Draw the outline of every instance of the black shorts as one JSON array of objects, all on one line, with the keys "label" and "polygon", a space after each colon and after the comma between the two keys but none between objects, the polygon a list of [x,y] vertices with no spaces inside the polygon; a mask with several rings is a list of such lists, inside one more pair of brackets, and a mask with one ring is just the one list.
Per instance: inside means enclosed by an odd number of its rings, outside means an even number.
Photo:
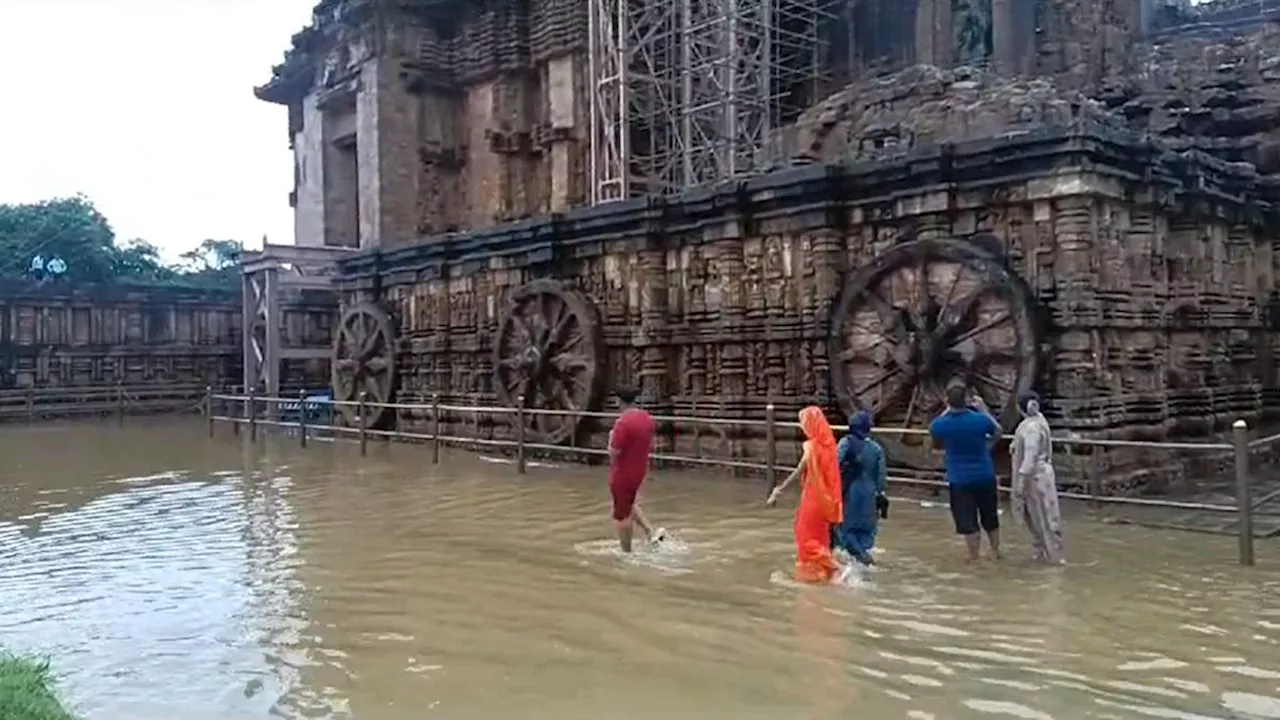
[{"label": "black shorts", "polygon": [[949,486],[949,503],[957,534],[964,536],[978,533],[979,528],[988,533],[999,529],[999,500],[997,483],[994,479],[989,483]]}]

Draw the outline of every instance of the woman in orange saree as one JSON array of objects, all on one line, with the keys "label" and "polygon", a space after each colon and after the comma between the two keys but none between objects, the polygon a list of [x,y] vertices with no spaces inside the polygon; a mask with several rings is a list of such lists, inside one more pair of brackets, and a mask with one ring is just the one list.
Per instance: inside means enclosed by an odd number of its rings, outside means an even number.
[{"label": "woman in orange saree", "polygon": [[823,583],[830,582],[842,568],[831,553],[831,526],[841,523],[843,515],[840,475],[837,460],[836,442],[832,430],[821,409],[810,405],[799,412],[799,420],[806,437],[800,462],[790,475],[770,493],[767,504],[773,506],[785,488],[798,478],[801,480],[801,497],[796,513],[794,530],[797,554],[796,577],[802,582]]}]

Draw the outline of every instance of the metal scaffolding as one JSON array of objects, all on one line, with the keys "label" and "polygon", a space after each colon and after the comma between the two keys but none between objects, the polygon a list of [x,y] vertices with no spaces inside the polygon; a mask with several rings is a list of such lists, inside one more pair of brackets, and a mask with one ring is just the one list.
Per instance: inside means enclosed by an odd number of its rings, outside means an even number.
[{"label": "metal scaffolding", "polygon": [[674,162],[677,158],[674,133],[679,115],[675,100],[678,76],[674,38],[678,30],[678,2],[671,0],[589,0],[589,72],[591,85],[590,154],[591,198],[593,203],[673,191],[676,182]]},{"label": "metal scaffolding", "polygon": [[670,194],[691,186],[722,181],[764,169],[785,154],[778,131],[816,100],[828,71],[827,32],[846,0],[590,0],[589,70],[591,85],[591,199],[595,203],[653,194]]},{"label": "metal scaffolding", "polygon": [[331,359],[332,347],[285,347],[284,342],[284,309],[304,291],[332,291],[331,278],[337,258],[356,251],[347,248],[329,247],[307,247],[265,244],[262,251],[246,252],[242,266],[243,316],[243,387],[271,397],[279,396],[284,361],[292,359]]}]

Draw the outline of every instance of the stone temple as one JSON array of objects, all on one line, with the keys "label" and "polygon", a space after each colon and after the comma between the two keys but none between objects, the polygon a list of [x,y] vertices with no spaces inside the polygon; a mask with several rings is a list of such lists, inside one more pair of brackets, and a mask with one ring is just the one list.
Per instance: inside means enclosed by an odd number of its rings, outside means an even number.
[{"label": "stone temple", "polygon": [[[567,411],[525,420],[531,437],[545,444],[601,442],[600,426],[575,412],[601,407],[611,383],[635,383],[659,411],[758,419],[769,402],[788,418],[803,404],[820,403],[837,415],[860,403],[875,408],[880,426],[918,428],[938,409],[944,384],[963,378],[1011,423],[1017,393],[1041,392],[1054,426],[1092,438],[1156,439],[1214,434],[1241,416],[1252,423],[1270,419],[1280,395],[1275,366],[1280,310],[1275,294],[1280,118],[1280,0],[561,0],[324,0],[257,96],[288,107],[298,245],[360,248],[337,267],[340,307],[332,377],[339,397],[448,398]],[[1183,460],[1118,449],[1065,457],[1063,482],[1112,493],[1168,487],[1201,473]],[[747,428],[690,439],[673,430],[663,440],[672,449],[751,462],[766,452],[761,434]],[[427,421],[389,408],[348,421],[413,428]],[[468,432],[508,438],[512,423],[502,419],[469,425]],[[902,464],[928,463],[908,437],[890,449]]]}]

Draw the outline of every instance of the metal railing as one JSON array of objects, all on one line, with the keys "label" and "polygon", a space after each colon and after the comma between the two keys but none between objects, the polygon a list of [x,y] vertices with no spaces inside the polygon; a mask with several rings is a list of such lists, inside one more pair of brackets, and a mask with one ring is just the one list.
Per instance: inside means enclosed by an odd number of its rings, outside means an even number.
[{"label": "metal railing", "polygon": [[[296,428],[301,446],[306,447],[311,433],[317,430],[356,436],[361,455],[367,454],[369,438],[401,439],[431,442],[432,463],[439,463],[442,444],[514,449],[516,471],[523,475],[526,471],[529,451],[571,457],[608,456],[607,449],[531,442],[527,439],[526,416],[552,415],[611,420],[618,418],[617,412],[551,410],[524,407],[522,398],[516,407],[442,404],[437,393],[430,403],[370,402],[364,392],[357,401],[308,398],[308,391],[300,391],[297,397],[267,397],[250,394],[217,394],[207,387],[203,405],[210,437],[214,436],[216,422],[230,422],[237,436],[242,425],[248,426],[251,441],[256,442],[260,427]],[[1280,441],[1280,433],[1250,441],[1248,423],[1239,419],[1233,424],[1231,442],[1168,442],[1096,439],[1054,436],[1055,447],[1066,446],[1231,453],[1234,472],[1235,505],[1102,495],[1095,486],[1089,493],[1060,491],[1061,498],[1088,502],[1096,506],[1113,505],[1208,512],[1237,516],[1238,558],[1241,565],[1255,565],[1253,516],[1256,506],[1252,498],[1251,451]],[[765,457],[763,462],[660,453],[650,455],[653,462],[680,465],[703,465],[762,472],[772,484],[790,465],[778,463],[778,430],[800,431],[799,422],[777,420],[774,404],[767,404],[763,420],[713,417],[653,415],[654,422],[672,427],[691,426],[696,450],[702,449],[697,440],[699,428],[754,428],[764,431]],[[355,427],[310,421],[307,408],[353,407],[363,419],[372,408],[423,412],[432,424],[430,433]],[[511,439],[443,434],[442,421],[446,414],[472,414],[478,427],[481,415],[504,416],[514,435]],[[910,476],[891,470],[887,480],[899,484],[944,489],[948,486],[944,480]],[[297,420],[270,420],[259,413],[259,407],[278,409],[286,405],[298,408]],[[874,427],[874,435],[928,436],[926,429]],[[234,415],[214,413],[216,402],[238,408]],[[831,425],[836,432],[847,432],[847,425]],[[1280,496],[1279,490],[1264,497],[1263,502]]]},{"label": "metal railing", "polygon": [[121,423],[126,415],[167,413],[196,411],[206,404],[207,387],[199,384],[182,383],[157,385],[115,385],[48,387],[0,390],[0,422],[25,422],[29,424],[43,419],[93,416],[116,416]]}]

